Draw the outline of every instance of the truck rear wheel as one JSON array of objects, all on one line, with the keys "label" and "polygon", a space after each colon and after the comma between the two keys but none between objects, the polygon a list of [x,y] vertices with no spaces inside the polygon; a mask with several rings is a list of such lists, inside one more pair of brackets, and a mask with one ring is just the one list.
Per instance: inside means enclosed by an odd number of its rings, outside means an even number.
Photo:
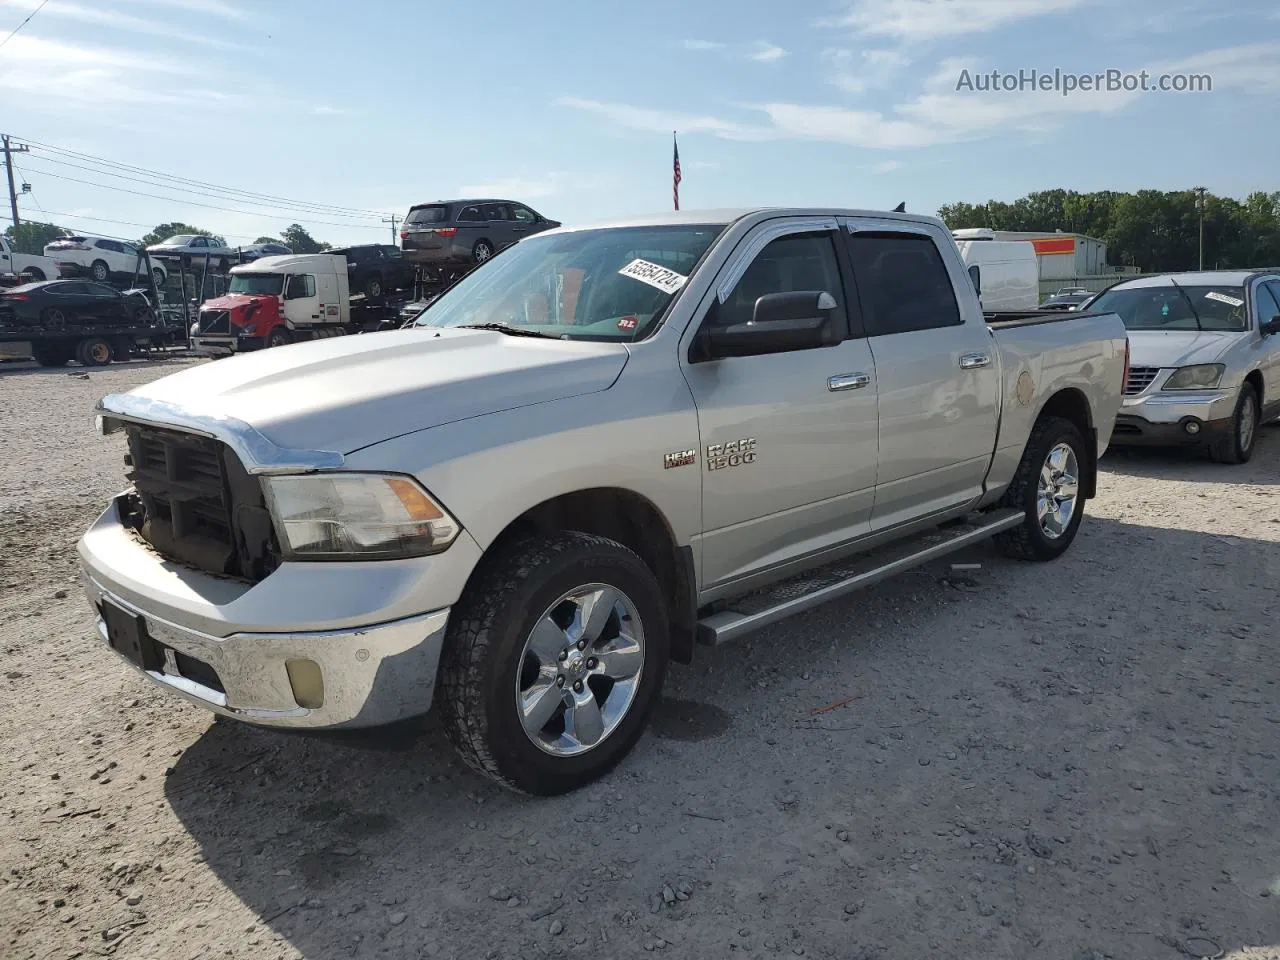
[{"label": "truck rear wheel", "polygon": [[112,360],[114,352],[111,345],[106,339],[99,337],[90,337],[79,341],[76,347],[76,358],[83,366],[101,366],[109,364]]},{"label": "truck rear wheel", "polygon": [[1001,506],[1022,509],[1027,516],[1021,525],[997,536],[996,542],[1007,555],[1018,559],[1044,561],[1056,559],[1068,549],[1075,537],[1083,516],[1084,500],[1080,484],[1082,466],[1088,463],[1083,435],[1071,421],[1057,417],[1042,417],[1034,426],[1013,480],[1002,499]]},{"label": "truck rear wheel", "polygon": [[669,649],[668,619],[660,585],[641,559],[619,543],[592,535],[569,532],[522,542],[481,568],[452,612],[440,673],[441,707],[448,735],[465,762],[477,771],[516,791],[539,795],[563,794],[595,780],[619,762],[640,738],[664,681]]},{"label": "truck rear wheel", "polygon": [[39,365],[47,367],[56,367],[65,366],[72,358],[70,350],[60,344],[36,343],[32,345],[33,358]]},{"label": "truck rear wheel", "polygon": [[125,336],[113,338],[112,345],[113,362],[126,362],[131,359],[134,352],[135,345],[131,337]]}]

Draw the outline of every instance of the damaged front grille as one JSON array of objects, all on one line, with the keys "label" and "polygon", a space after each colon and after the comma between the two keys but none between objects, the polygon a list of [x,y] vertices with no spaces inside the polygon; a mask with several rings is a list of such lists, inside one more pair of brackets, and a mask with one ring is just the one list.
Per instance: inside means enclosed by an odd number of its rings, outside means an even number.
[{"label": "damaged front grille", "polygon": [[230,316],[228,310],[209,310],[200,312],[197,329],[200,334],[230,334]]},{"label": "damaged front grille", "polygon": [[279,564],[279,551],[259,480],[246,472],[235,452],[217,440],[167,429],[128,423],[126,431],[134,492],[126,495],[121,507],[121,517],[163,556],[207,572],[258,582]]}]

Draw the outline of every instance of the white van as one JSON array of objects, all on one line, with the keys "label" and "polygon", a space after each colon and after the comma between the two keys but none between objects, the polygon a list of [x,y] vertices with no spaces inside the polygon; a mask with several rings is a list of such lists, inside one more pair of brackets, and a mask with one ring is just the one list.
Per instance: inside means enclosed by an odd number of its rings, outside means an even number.
[{"label": "white van", "polygon": [[974,283],[984,311],[1016,311],[1037,309],[1039,302],[1039,272],[1037,256],[1033,244],[1027,241],[998,241],[983,235],[984,231],[956,231],[954,236],[962,258]]}]

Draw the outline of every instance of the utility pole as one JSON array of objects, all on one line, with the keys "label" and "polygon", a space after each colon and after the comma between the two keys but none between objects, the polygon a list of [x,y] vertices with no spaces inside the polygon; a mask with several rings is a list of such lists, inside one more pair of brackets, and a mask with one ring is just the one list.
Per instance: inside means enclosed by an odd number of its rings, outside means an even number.
[{"label": "utility pole", "polygon": [[397,223],[397,219],[396,215],[393,215],[388,218],[382,218],[381,222],[390,224],[392,239],[392,245],[395,245],[398,238],[396,229]]},{"label": "utility pole", "polygon": [[25,145],[11,146],[10,135],[4,134],[2,138],[4,158],[7,173],[9,197],[10,201],[15,242],[16,242],[19,223],[19,215],[17,203],[17,196],[15,186],[12,154],[29,152],[29,148]]},{"label": "utility pole", "polygon": [[1206,188],[1201,186],[1192,189],[1198,194],[1199,228],[1199,268],[1202,272],[1204,268],[1204,226],[1205,198]]}]

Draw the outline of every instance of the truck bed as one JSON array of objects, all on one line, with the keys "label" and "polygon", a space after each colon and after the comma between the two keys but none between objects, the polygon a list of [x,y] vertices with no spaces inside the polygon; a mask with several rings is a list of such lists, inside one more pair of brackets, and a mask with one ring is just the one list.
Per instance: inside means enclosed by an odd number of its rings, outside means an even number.
[{"label": "truck bed", "polygon": [[1057,310],[1044,310],[1039,309],[1027,311],[984,311],[983,315],[988,325],[995,329],[1008,329],[1018,327],[1059,322],[1098,316],[1099,314],[1086,311],[1076,312]]}]

